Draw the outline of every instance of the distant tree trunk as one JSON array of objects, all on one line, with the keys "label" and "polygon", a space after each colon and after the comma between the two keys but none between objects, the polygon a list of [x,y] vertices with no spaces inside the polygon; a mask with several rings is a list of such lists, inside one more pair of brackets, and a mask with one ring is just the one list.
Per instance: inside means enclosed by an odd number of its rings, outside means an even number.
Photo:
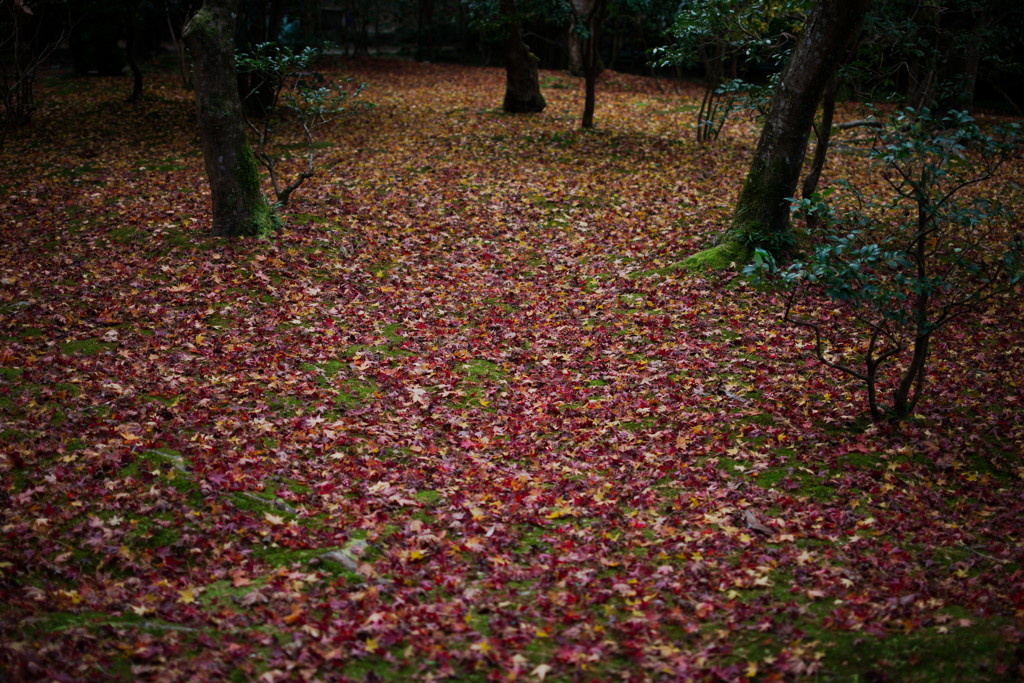
[{"label": "distant tree trunk", "polygon": [[531,53],[523,41],[521,25],[514,0],[501,0],[501,10],[507,22],[507,31],[505,51],[506,89],[503,106],[504,111],[512,113],[537,113],[544,110],[546,103],[539,86],[538,61],[537,57]]},{"label": "distant tree trunk", "polygon": [[[243,51],[252,51],[255,46],[264,43],[277,43],[281,35],[285,13],[285,2],[281,0],[260,0],[256,7],[251,6],[248,12],[243,15],[243,24],[239,33],[244,37],[242,47]],[[271,108],[274,94],[272,85],[258,72],[244,72],[237,75],[242,105],[246,114],[253,118],[264,118]]]},{"label": "distant tree trunk", "polygon": [[434,0],[418,0],[417,31],[417,44],[415,58],[417,62],[431,61],[436,58],[436,53],[434,23],[434,14],[435,4]]},{"label": "distant tree trunk", "polygon": [[261,192],[259,170],[245,131],[234,64],[234,39],[239,0],[205,0],[203,7],[190,19],[183,36],[193,58],[198,123],[206,170],[211,190],[214,234],[228,236],[249,236],[267,233],[272,227],[272,213]]},{"label": "distant tree trunk", "polygon": [[692,258],[695,265],[724,265],[714,257],[731,260],[746,260],[749,247],[761,247],[777,253],[785,251],[791,242],[789,197],[795,196],[809,136],[819,101],[838,66],[856,39],[871,0],[818,0],[812,11],[776,88],[768,114],[743,187],[735,208],[731,227],[717,249]]},{"label": "distant tree trunk", "polygon": [[594,124],[594,114],[596,99],[596,81],[601,69],[599,49],[599,29],[605,18],[607,7],[607,0],[571,0],[573,19],[578,31],[582,30],[580,37],[582,50],[583,72],[585,80],[585,102],[581,125],[584,128],[591,128]]},{"label": "distant tree trunk", "polygon": [[568,63],[567,70],[572,76],[581,77],[585,76],[583,61],[583,50],[581,37],[577,27],[575,14],[572,13],[568,30]]},{"label": "distant tree trunk", "polygon": [[985,40],[984,35],[998,18],[984,9],[984,4],[965,3],[961,6],[952,3],[948,5],[930,4],[923,10],[924,22],[922,28],[923,37],[933,50],[913,65],[908,104],[915,108],[927,107],[934,112],[943,113],[971,108]]},{"label": "distant tree trunk", "polygon": [[[311,40],[320,37],[322,29],[322,20],[321,11],[323,3],[319,0],[300,0],[299,5],[299,23],[302,35],[307,39]],[[294,8],[294,2],[290,5]]]},{"label": "distant tree trunk", "polygon": [[129,101],[134,102],[142,99],[144,82],[143,73],[139,64],[139,45],[140,19],[135,8],[128,8],[128,21],[126,33],[126,59],[133,77],[133,86]]}]

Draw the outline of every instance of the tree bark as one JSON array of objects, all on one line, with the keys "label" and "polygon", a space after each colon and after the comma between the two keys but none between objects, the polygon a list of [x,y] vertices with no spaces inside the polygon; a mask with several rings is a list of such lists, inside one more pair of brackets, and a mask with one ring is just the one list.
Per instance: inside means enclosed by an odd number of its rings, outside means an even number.
[{"label": "tree bark", "polygon": [[573,13],[570,20],[570,24],[568,30],[568,61],[567,70],[572,76],[581,77],[585,76],[584,66],[582,41],[577,26],[575,14]]},{"label": "tree bark", "polygon": [[831,137],[835,108],[839,87],[839,81],[834,73],[825,90],[822,101],[822,111],[820,124],[817,128],[813,128],[816,138],[815,148],[811,167],[804,179],[801,191],[802,198],[807,199],[811,197],[816,190],[820,176],[824,168]]},{"label": "tree bark", "polygon": [[144,81],[143,73],[139,64],[139,45],[140,19],[137,14],[135,8],[129,8],[126,35],[126,60],[133,77],[133,86],[129,101],[136,102],[142,98]]},{"label": "tree bark", "polygon": [[540,90],[537,57],[531,53],[523,41],[521,25],[514,0],[501,0],[501,10],[508,24],[505,50],[506,90],[503,105],[504,111],[512,113],[539,113],[545,108],[546,102]]},{"label": "tree bark", "polygon": [[198,124],[206,169],[211,191],[214,234],[228,236],[253,236],[268,233],[273,227],[272,212],[261,192],[259,170],[245,131],[234,64],[234,34],[238,11],[238,0],[205,0],[203,7],[192,17],[182,34],[193,58]]},{"label": "tree bark", "polygon": [[581,36],[583,71],[585,82],[585,101],[581,124],[582,128],[591,128],[594,124],[594,114],[596,102],[596,81],[601,69],[599,49],[599,29],[605,18],[608,0],[572,0],[571,3],[575,26],[583,26],[586,35]]},{"label": "tree bark", "polygon": [[415,58],[417,62],[433,61],[436,57],[436,39],[434,23],[434,15],[435,5],[434,0],[418,0],[417,29],[417,44]]},{"label": "tree bark", "polygon": [[745,252],[748,247],[760,247],[777,252],[784,251],[790,242],[789,205],[787,199],[795,194],[810,132],[818,104],[830,79],[858,35],[871,0],[818,0],[781,76],[745,182],[735,208],[731,227],[724,241],[733,243],[733,252]]}]

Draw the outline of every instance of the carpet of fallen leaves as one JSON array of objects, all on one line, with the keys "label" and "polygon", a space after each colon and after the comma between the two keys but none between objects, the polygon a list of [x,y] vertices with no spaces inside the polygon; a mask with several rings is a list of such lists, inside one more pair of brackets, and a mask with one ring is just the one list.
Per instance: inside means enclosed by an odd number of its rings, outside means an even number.
[{"label": "carpet of fallen leaves", "polygon": [[[941,680],[1017,680],[1024,619],[1024,424],[1024,325],[1019,290],[945,331],[932,356],[930,394],[913,420],[899,427],[866,423],[861,389],[812,362],[806,333],[779,325],[777,302],[733,274],[691,274],[677,265],[724,227],[758,133],[755,123],[737,117],[713,147],[692,141],[697,90],[610,72],[600,82],[597,130],[579,131],[582,84],[554,71],[541,76],[550,107],[540,116],[502,114],[502,70],[367,60],[345,64],[376,105],[327,131],[323,170],[296,194],[280,233],[259,242],[209,238],[208,200],[190,96],[171,75],[152,74],[144,102],[128,105],[126,81],[48,76],[41,84],[36,122],[2,150],[0,290],[0,668],[9,680],[728,680],[909,680],[924,666]],[[828,173],[868,174],[850,130]]]}]

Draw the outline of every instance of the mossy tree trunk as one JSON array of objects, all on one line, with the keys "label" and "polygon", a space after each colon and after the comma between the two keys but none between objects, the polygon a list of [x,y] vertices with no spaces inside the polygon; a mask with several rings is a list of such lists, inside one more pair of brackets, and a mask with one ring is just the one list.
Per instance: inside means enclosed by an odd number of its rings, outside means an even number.
[{"label": "mossy tree trunk", "polygon": [[272,213],[261,191],[258,167],[246,135],[234,65],[234,39],[239,0],[207,0],[188,23],[182,36],[193,58],[198,124],[206,170],[211,190],[214,234],[228,236],[252,236],[266,233],[272,228]]},{"label": "mossy tree trunk", "polygon": [[503,105],[503,110],[510,113],[539,113],[545,108],[546,102],[540,90],[537,57],[531,53],[523,40],[521,24],[515,0],[501,0],[500,7],[506,22],[505,64],[506,72],[506,89]]},{"label": "mossy tree trunk", "polygon": [[778,84],[729,228],[720,245],[709,253],[699,254],[703,265],[720,265],[713,256],[720,255],[734,261],[747,259],[750,247],[761,247],[777,253],[784,250],[791,241],[789,198],[795,195],[810,133],[818,105],[833,74],[857,38],[871,0],[819,0],[814,6]]}]

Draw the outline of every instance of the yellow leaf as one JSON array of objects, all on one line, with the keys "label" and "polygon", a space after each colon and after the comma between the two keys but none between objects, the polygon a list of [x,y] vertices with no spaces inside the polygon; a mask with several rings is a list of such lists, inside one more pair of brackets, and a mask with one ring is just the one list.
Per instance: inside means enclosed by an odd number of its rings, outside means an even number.
[{"label": "yellow leaf", "polygon": [[556,508],[550,513],[545,517],[548,519],[557,519],[568,516],[576,516],[577,512],[575,510],[562,506]]},{"label": "yellow leaf", "polygon": [[373,653],[378,649],[379,645],[375,638],[368,638],[364,645],[365,649],[368,653]]},{"label": "yellow leaf", "polygon": [[273,525],[278,525],[283,524],[285,520],[282,516],[276,515],[269,512],[265,512],[264,515],[266,521]]},{"label": "yellow leaf", "polygon": [[179,592],[179,597],[177,602],[184,604],[192,604],[196,602],[196,598],[195,591],[194,587],[189,587]]}]

